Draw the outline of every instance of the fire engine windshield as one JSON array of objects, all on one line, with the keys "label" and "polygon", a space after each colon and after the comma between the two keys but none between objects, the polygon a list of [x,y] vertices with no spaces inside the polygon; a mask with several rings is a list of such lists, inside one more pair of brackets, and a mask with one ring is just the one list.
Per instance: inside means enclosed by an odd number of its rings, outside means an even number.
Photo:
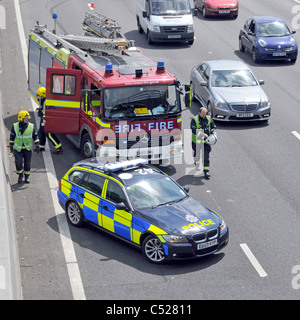
[{"label": "fire engine windshield", "polygon": [[180,99],[179,94],[176,89],[175,85],[152,85],[150,86],[128,87],[109,88],[104,90],[104,98],[103,100],[104,108],[103,112],[106,119],[128,119],[144,117],[150,118],[165,117],[176,114],[181,112]]},{"label": "fire engine windshield", "polygon": [[151,3],[151,11],[152,15],[170,15],[187,14],[191,14],[191,10],[189,0],[163,0],[165,1],[159,0],[152,0]]}]

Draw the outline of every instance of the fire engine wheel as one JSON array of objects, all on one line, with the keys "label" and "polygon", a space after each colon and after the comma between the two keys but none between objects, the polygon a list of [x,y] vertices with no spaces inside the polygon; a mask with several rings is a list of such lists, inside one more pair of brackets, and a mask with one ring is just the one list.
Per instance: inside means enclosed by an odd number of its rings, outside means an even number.
[{"label": "fire engine wheel", "polygon": [[89,158],[93,156],[94,152],[93,144],[89,134],[87,133],[85,133],[82,138],[81,142],[81,146],[80,147],[81,153],[84,157],[85,158]]}]

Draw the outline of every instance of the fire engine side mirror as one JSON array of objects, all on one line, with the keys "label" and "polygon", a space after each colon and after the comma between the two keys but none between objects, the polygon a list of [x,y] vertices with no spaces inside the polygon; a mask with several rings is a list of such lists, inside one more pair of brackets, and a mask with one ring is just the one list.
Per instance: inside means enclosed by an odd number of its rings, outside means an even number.
[{"label": "fire engine side mirror", "polygon": [[88,94],[89,97],[91,93],[91,90],[83,89],[81,91],[81,97],[85,98]]}]

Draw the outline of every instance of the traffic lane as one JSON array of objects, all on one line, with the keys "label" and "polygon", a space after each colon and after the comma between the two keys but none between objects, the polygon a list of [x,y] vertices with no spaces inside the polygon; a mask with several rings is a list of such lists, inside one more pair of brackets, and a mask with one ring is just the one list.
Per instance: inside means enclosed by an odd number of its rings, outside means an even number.
[{"label": "traffic lane", "polygon": [[[258,259],[266,269],[269,277],[277,277],[276,282],[281,277],[286,289],[290,292],[290,272],[293,266],[297,263],[296,259],[298,250],[299,238],[297,227],[299,223],[299,216],[296,211],[300,204],[297,195],[299,181],[288,181],[286,186],[279,182],[283,178],[282,174],[274,181],[274,176],[277,177],[278,172],[275,164],[267,159],[273,159],[276,154],[275,147],[268,148],[268,153],[264,152],[263,147],[270,141],[262,141],[261,148],[257,153],[252,151],[251,140],[258,141],[254,132],[236,131],[235,135],[218,128],[219,139],[211,154],[212,162],[211,166],[212,176],[210,182],[202,179],[203,185],[196,190],[191,188],[190,194],[201,201],[209,207],[221,214],[230,228],[230,246],[236,240],[235,250],[239,250],[237,245],[245,242],[254,250]],[[285,190],[289,185],[291,190]],[[180,177],[177,181],[182,182]],[[188,181],[185,176],[185,183]],[[276,145],[276,137],[274,140]]]},{"label": "traffic lane", "polygon": [[[49,186],[45,174],[45,169],[42,154],[32,153],[31,184],[18,184],[13,155],[9,159],[10,169],[9,173],[13,199],[16,224],[22,291],[22,299],[72,299],[68,276],[65,266],[60,240],[53,228],[58,228],[54,225],[49,228],[46,221],[53,216],[53,206],[49,200]],[[32,110],[32,104],[27,92],[26,83],[27,83],[18,31],[16,27],[16,20],[14,7],[7,3],[7,29],[2,35],[3,44],[2,48],[3,78],[1,85],[3,92],[4,121],[6,129],[6,141],[9,142],[9,135],[12,124],[17,121],[17,114],[21,109]],[[32,117],[31,122],[35,122],[36,118]],[[18,79],[16,84],[16,74]]]},{"label": "traffic lane", "polygon": [[[87,299],[141,299],[179,299],[183,296],[187,299],[225,299],[229,298],[240,299],[241,297],[254,298],[258,296],[260,290],[258,286],[260,281],[255,272],[251,272],[247,261],[241,251],[233,251],[226,248],[220,253],[198,259],[170,263],[162,265],[155,265],[147,262],[139,251],[112,237],[92,227],[77,229],[71,226],[72,237],[80,267],[82,279]],[[243,261],[239,265],[235,265],[237,261]],[[245,282],[245,274],[250,284]],[[253,287],[252,291],[248,289]]]}]

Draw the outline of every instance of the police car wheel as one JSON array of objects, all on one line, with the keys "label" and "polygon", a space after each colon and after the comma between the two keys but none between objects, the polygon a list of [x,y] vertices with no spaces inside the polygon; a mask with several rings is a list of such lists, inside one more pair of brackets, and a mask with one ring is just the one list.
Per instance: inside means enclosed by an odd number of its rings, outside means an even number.
[{"label": "police car wheel", "polygon": [[157,237],[153,235],[148,235],[143,242],[142,246],[142,250],[143,254],[150,262],[158,264],[163,263],[166,259],[164,250],[162,244]]},{"label": "police car wheel", "polygon": [[84,217],[80,208],[76,202],[74,201],[70,201],[67,205],[66,212],[68,220],[73,226],[80,227],[83,225],[84,221]]}]

